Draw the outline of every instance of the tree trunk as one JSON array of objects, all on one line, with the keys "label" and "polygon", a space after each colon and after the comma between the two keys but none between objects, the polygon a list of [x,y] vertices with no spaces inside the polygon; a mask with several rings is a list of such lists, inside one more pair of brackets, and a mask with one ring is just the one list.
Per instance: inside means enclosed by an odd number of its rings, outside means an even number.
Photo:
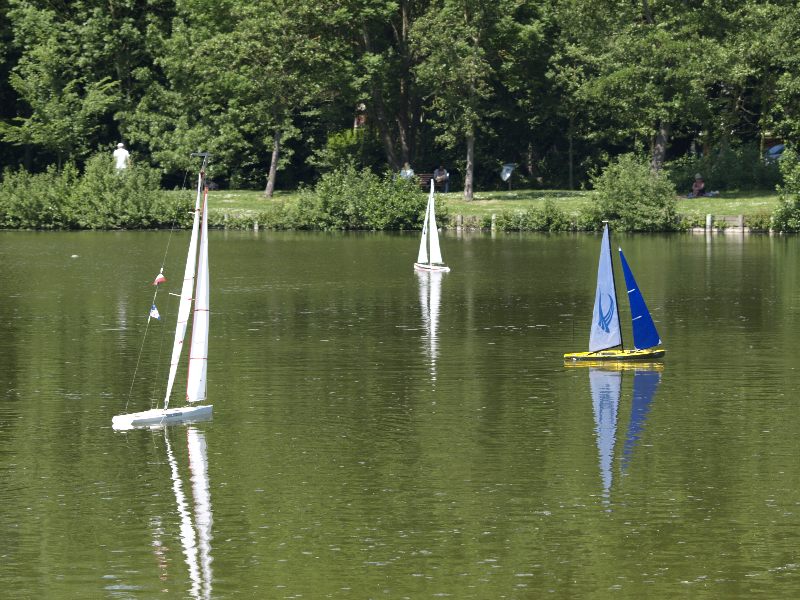
[{"label": "tree trunk", "polygon": [[670,135],[670,126],[662,121],[661,121],[658,127],[653,146],[653,149],[651,165],[651,170],[658,173],[662,168],[665,162],[666,154],[666,149]]},{"label": "tree trunk", "polygon": [[466,138],[467,147],[466,164],[464,183],[464,197],[465,201],[469,201],[473,200],[473,184],[474,162],[474,150],[475,140],[474,131],[470,131]]},{"label": "tree trunk", "polygon": [[574,136],[574,117],[570,114],[568,129],[568,187],[570,190],[574,189],[574,150],[573,146]]},{"label": "tree trunk", "polygon": [[267,184],[264,194],[265,198],[272,198],[274,190],[281,143],[282,133],[280,129],[276,129],[273,138],[273,148]]}]

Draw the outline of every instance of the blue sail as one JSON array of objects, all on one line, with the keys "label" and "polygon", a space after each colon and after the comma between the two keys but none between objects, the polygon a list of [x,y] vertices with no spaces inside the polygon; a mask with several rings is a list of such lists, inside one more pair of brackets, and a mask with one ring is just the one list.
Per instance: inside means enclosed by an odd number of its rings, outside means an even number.
[{"label": "blue sail", "polygon": [[633,394],[630,420],[624,445],[622,464],[622,470],[626,471],[636,445],[644,429],[651,403],[660,383],[661,373],[655,370],[638,369],[634,372],[633,387]]},{"label": "blue sail", "polygon": [[598,270],[596,295],[593,313],[589,347],[589,352],[595,352],[621,345],[621,336],[614,281],[608,226],[607,223],[604,228]]},{"label": "blue sail", "polygon": [[624,255],[620,247],[619,251],[628,295],[632,321],[634,348],[639,349],[647,349],[659,345],[661,341],[658,333],[646,304]]}]

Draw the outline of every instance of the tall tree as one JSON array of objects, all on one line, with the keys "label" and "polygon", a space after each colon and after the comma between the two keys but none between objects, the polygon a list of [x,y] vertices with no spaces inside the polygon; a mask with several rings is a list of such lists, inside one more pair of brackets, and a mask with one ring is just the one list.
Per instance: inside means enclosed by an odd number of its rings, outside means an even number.
[{"label": "tall tree", "polygon": [[431,4],[426,14],[415,23],[412,33],[413,43],[422,58],[415,71],[427,92],[427,103],[439,132],[438,141],[451,148],[462,141],[465,146],[464,198],[472,201],[475,161],[475,137],[492,110],[489,101],[493,94],[493,81],[496,77],[497,62],[496,57],[497,25],[503,15],[513,9],[513,3],[504,1],[490,5],[478,0],[440,0]]}]

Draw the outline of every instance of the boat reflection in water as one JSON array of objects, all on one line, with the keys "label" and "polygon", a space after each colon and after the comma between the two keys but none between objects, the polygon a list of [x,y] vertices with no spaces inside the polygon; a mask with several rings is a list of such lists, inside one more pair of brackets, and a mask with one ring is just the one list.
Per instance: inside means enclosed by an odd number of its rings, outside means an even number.
[{"label": "boat reflection in water", "polygon": [[430,364],[431,381],[436,381],[436,363],[438,355],[438,333],[442,280],[445,272],[439,271],[415,271],[419,281],[419,289],[422,318],[425,329],[425,352]]},{"label": "boat reflection in water", "polygon": [[[191,499],[186,494],[178,465],[169,438],[169,429],[164,428],[164,437],[179,521],[181,543],[186,564],[188,568],[190,585],[188,596],[194,599],[207,599],[211,597],[212,589],[211,547],[212,533],[212,513],[208,474],[207,449],[205,435],[197,429],[191,426],[186,428],[189,469],[191,484]],[[163,554],[160,542],[156,540],[157,554]],[[163,532],[163,528],[159,524],[157,532]]]},{"label": "boat reflection in water", "polygon": [[583,363],[588,367],[600,471],[603,491],[602,496],[604,504],[610,504],[613,479],[613,467],[616,443],[618,414],[622,389],[623,371],[633,372],[633,384],[631,414],[624,444],[621,466],[623,473],[628,468],[636,445],[644,428],[653,398],[659,385],[663,366],[659,363]]}]

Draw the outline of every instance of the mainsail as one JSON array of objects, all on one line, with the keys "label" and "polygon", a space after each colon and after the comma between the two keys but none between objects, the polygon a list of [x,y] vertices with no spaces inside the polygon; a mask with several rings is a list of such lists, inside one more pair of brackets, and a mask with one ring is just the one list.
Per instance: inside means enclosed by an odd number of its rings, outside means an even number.
[{"label": "mainsail", "polygon": [[661,341],[649,311],[631,270],[620,247],[619,251],[630,305],[632,323],[634,348],[639,349],[646,349],[659,345]]},{"label": "mainsail", "polygon": [[429,228],[429,232],[428,236],[430,241],[430,262],[433,264],[439,264],[443,263],[439,242],[438,229],[436,224],[435,213],[434,186],[433,180],[431,182],[431,190],[428,202],[428,206],[429,216],[428,220]]},{"label": "mainsail", "polygon": [[417,263],[423,264],[428,263],[428,234],[430,211],[430,198],[429,198],[424,220],[420,245],[418,254]]},{"label": "mainsail", "polygon": [[589,347],[589,352],[595,352],[621,345],[621,333],[614,282],[608,227],[607,223],[604,228],[598,269],[596,295],[593,313]]},{"label": "mainsail", "polygon": [[189,356],[187,391],[187,401],[192,402],[202,401],[206,399],[206,377],[208,357],[209,314],[209,280],[208,257],[208,229],[207,208],[208,192],[206,188],[204,195],[202,210],[202,224],[200,234],[200,245],[198,263],[197,281],[191,344]]},{"label": "mainsail", "polygon": [[164,409],[168,408],[171,394],[180,358],[187,327],[193,296],[197,256],[197,248],[200,218],[202,186],[204,174],[202,170],[198,177],[198,185],[192,230],[181,291],[172,353],[164,403]]}]

